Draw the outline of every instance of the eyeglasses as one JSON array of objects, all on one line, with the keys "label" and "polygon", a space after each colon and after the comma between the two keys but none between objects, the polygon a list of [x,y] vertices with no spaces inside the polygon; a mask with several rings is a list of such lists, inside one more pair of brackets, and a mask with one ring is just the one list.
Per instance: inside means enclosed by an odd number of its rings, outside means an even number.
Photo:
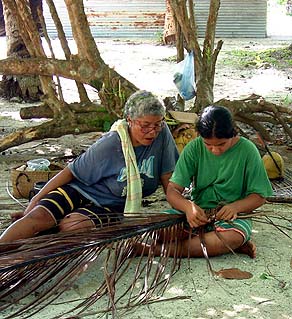
[{"label": "eyeglasses", "polygon": [[160,132],[165,125],[165,123],[163,119],[161,122],[157,123],[154,125],[145,124],[138,120],[133,120],[133,122],[139,126],[141,130],[144,134],[150,133],[151,131],[155,130],[155,132]]}]

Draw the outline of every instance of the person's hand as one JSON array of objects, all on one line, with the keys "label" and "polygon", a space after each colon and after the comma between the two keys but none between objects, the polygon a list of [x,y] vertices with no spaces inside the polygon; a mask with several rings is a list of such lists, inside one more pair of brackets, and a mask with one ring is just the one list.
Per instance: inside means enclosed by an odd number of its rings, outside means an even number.
[{"label": "person's hand", "polygon": [[232,221],[236,219],[237,217],[237,212],[238,212],[235,206],[231,203],[224,206],[216,213],[216,220],[221,220]]},{"label": "person's hand", "polygon": [[209,221],[206,215],[204,210],[195,204],[193,202],[189,201],[191,204],[190,208],[186,211],[186,214],[187,220],[191,228],[202,226],[208,223]]},{"label": "person's hand", "polygon": [[23,213],[23,216],[27,215],[36,205],[38,201],[38,199],[34,197],[31,200]]},{"label": "person's hand", "polygon": [[10,214],[10,215],[12,222],[14,222],[19,219],[23,217],[24,216],[24,212],[14,212]]}]

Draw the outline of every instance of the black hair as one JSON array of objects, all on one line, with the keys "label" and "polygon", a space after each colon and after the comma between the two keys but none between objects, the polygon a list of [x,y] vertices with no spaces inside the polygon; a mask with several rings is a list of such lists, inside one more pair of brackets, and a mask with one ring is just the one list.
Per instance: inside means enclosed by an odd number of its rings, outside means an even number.
[{"label": "black hair", "polygon": [[196,128],[199,134],[204,138],[231,138],[237,135],[237,134],[231,112],[227,108],[220,106],[216,106],[210,105],[204,109],[196,125]]}]

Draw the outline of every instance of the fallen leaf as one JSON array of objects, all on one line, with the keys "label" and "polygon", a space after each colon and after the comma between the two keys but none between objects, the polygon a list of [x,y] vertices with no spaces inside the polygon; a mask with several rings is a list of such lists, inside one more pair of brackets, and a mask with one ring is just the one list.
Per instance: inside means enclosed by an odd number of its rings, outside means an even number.
[{"label": "fallen leaf", "polygon": [[238,280],[244,279],[248,279],[253,277],[254,276],[250,273],[246,271],[241,271],[240,269],[236,268],[232,268],[228,269],[222,269],[213,273],[218,276],[227,279],[240,279]]},{"label": "fallen leaf", "polygon": [[265,279],[263,280],[269,279],[273,279],[273,277],[267,273],[265,272],[260,275],[260,279]]}]

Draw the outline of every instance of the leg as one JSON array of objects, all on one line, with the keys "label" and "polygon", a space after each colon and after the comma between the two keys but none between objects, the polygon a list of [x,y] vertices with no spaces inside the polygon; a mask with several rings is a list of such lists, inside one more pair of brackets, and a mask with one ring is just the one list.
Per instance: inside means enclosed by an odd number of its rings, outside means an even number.
[{"label": "leg", "polygon": [[[59,227],[60,231],[66,232],[67,231],[87,231],[105,226],[109,226],[109,225],[118,223],[120,220],[119,216],[123,215],[117,211],[112,210],[103,207],[99,207],[92,203],[90,203],[84,207],[80,207],[76,209],[71,213],[67,215],[64,219],[61,220]],[[122,209],[119,210],[122,211]]]},{"label": "leg", "polygon": [[256,258],[256,245],[250,240],[249,240],[237,249],[234,251],[237,253],[245,254],[252,258]]},{"label": "leg", "polygon": [[2,234],[0,238],[0,243],[12,241],[19,239],[24,239],[33,237],[40,232],[47,230],[55,226],[56,222],[52,215],[43,208],[38,206],[36,206],[32,211],[9,226]]},{"label": "leg", "polygon": [[158,243],[162,243],[166,241],[172,241],[176,239],[183,240],[187,239],[190,237],[190,233],[191,231],[187,229],[184,229],[178,233],[176,232],[175,234],[174,229],[171,230],[167,229],[163,229],[159,231],[158,232],[158,240],[157,238]]},{"label": "leg", "polygon": [[60,221],[59,227],[60,231],[64,232],[71,231],[86,231],[97,228],[96,227],[94,222],[92,219],[77,212],[73,212],[73,213],[68,214],[65,218]]},{"label": "leg", "polygon": [[[17,213],[12,215],[12,217],[18,220],[10,226],[2,235],[0,238],[0,243],[21,239],[30,238],[41,232],[48,230],[57,225],[57,221],[61,221],[60,227],[62,231],[75,230],[84,228],[86,229],[91,228],[95,225],[88,217],[77,214],[76,215],[72,214],[72,210],[75,211],[83,203],[84,199],[79,193],[68,185],[64,185],[62,188],[60,187],[44,196],[39,202],[37,206],[28,213],[28,214],[21,218],[21,214]],[[62,221],[66,215],[69,216],[65,221]]]},{"label": "leg", "polygon": [[[250,256],[251,258],[255,258],[255,245],[249,241],[243,245],[243,236],[239,233],[233,230],[229,230],[220,233],[222,238],[222,240],[216,235],[215,231],[213,231],[206,233],[204,238],[207,250],[208,255],[209,257],[230,253],[228,246],[237,252],[246,254]],[[181,251],[177,254],[183,257],[204,257],[202,250],[199,236],[195,236],[190,239],[183,239],[181,243]],[[136,248],[135,250],[137,255],[143,253],[143,255],[148,255],[150,247],[146,245],[142,246]],[[161,252],[162,244],[157,244],[153,252],[155,256],[160,256]],[[173,256],[176,248],[170,243],[170,256]]]},{"label": "leg", "polygon": [[[231,252],[228,247],[235,251],[242,253],[248,254],[251,258],[255,258],[255,245],[250,242],[243,244],[244,239],[241,234],[233,230],[228,230],[220,233],[220,239],[216,234],[214,230],[205,234],[204,238],[207,251],[209,257],[225,254]],[[199,236],[194,236],[190,241],[186,240],[183,241],[182,254],[183,257],[187,257],[189,253],[191,257],[204,257],[202,250]],[[253,246],[253,249],[241,249],[246,246],[250,247]]]},{"label": "leg", "polygon": [[62,188],[52,191],[45,195],[29,213],[22,217],[20,212],[12,214],[12,219],[16,220],[2,235],[0,238],[0,243],[21,239],[30,238],[41,232],[48,230],[57,225],[57,221],[62,219],[67,212],[71,212],[74,207],[80,203],[80,194],[69,186],[65,185]]}]

